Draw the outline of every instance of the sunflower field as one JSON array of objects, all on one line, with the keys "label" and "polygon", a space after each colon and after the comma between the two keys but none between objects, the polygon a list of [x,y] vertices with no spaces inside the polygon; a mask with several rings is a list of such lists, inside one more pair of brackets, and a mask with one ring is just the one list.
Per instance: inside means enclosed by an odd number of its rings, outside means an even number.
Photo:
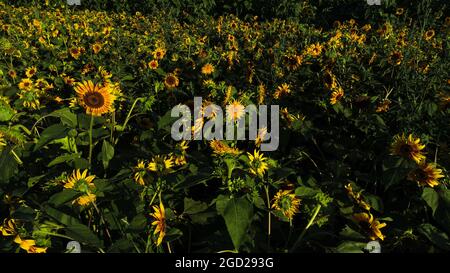
[{"label": "sunflower field", "polygon": [[[71,252],[65,247],[69,241],[79,241],[83,252],[186,253],[216,253],[367,252],[366,246],[369,241],[378,241],[383,252],[450,252],[450,146],[450,6],[446,0],[381,1],[381,5],[369,5],[363,0],[298,1],[286,0],[261,2],[249,0],[231,1],[198,0],[108,1],[81,0],[81,6],[68,6],[65,1],[0,1],[0,252],[33,253]],[[242,108],[248,105],[279,105],[279,148],[274,151],[262,151],[260,146],[268,129],[259,130],[256,140],[193,140],[176,141],[171,137],[172,107],[182,104],[192,108],[194,97],[203,97],[203,107],[212,104]],[[193,133],[215,116],[210,114],[191,124]]]}]

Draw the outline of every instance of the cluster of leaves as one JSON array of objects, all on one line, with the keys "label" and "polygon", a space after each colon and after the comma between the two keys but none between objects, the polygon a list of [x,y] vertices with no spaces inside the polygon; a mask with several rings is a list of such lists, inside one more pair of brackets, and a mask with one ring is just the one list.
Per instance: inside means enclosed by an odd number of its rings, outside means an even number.
[{"label": "cluster of leaves", "polygon": [[[148,14],[89,10],[58,5],[13,6],[2,1],[0,15],[0,219],[15,219],[18,235],[35,239],[37,244],[56,252],[64,251],[68,240],[78,240],[87,251],[129,252],[215,252],[220,251],[265,252],[306,251],[338,252],[361,251],[370,238],[370,230],[354,220],[355,213],[361,212],[360,199],[350,198],[345,188],[350,183],[380,222],[385,222],[383,248],[389,251],[449,251],[450,197],[447,187],[450,158],[448,149],[450,76],[449,72],[450,18],[445,16],[445,7],[435,14],[423,12],[429,1],[422,1],[422,10],[390,3],[383,7],[381,15],[370,14],[359,21],[344,17],[324,30],[318,25],[297,20],[277,19],[260,21],[256,18],[242,20],[235,16],[200,17],[191,23],[179,22],[173,13],[160,10]],[[216,151],[208,141],[191,141],[186,149],[180,149],[180,143],[172,140],[170,109],[179,103],[191,105],[194,96],[201,96],[209,102],[224,106],[230,103],[280,105],[280,148],[265,154],[268,171],[252,173],[250,155],[257,147],[253,141],[222,142],[232,153]],[[444,173],[437,187],[421,187],[406,178],[416,167],[415,163],[389,154],[394,135],[414,133],[426,146],[427,160],[437,163]],[[114,108],[103,116],[91,118],[78,103],[73,86],[85,80],[115,84],[119,90]],[[86,169],[95,176],[95,202],[85,207],[74,202],[83,193],[63,187],[73,172]],[[301,203],[291,219],[273,204],[279,191],[292,193]],[[157,203],[165,205],[165,244],[157,245],[151,213]],[[139,160],[165,165],[166,169],[146,170],[136,179]],[[15,251],[19,246],[8,235],[0,240],[0,251]],[[174,158],[181,153],[180,164],[163,164],[154,158]],[[37,84],[33,91],[23,89],[25,78]],[[125,7],[134,2],[104,1]],[[178,84],[167,84],[168,76],[177,78]],[[201,70],[208,64],[213,67],[209,73]],[[332,11],[340,8],[340,1],[335,1]],[[299,1],[307,7],[309,1]]]}]

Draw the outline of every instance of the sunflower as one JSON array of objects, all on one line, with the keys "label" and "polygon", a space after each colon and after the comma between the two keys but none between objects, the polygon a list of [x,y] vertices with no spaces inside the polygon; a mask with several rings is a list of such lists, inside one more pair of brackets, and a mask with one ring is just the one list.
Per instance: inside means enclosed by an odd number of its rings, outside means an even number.
[{"label": "sunflower", "polygon": [[155,219],[152,223],[151,226],[156,226],[154,232],[155,235],[159,233],[159,235],[157,241],[157,246],[159,246],[162,242],[162,241],[165,236],[166,229],[165,216],[165,209],[162,203],[160,203],[159,206],[153,206],[153,208],[154,212],[149,215]]},{"label": "sunflower", "polygon": [[204,65],[201,69],[201,73],[205,75],[209,75],[213,73],[215,71],[215,67],[212,64],[208,63]]},{"label": "sunflower", "polygon": [[291,93],[291,88],[289,84],[283,83],[282,85],[278,86],[274,94],[274,98],[277,99],[278,99],[283,95]]},{"label": "sunflower", "polygon": [[255,140],[255,145],[256,147],[260,147],[260,146],[265,139],[265,138],[267,134],[267,127],[263,127],[258,130],[258,132],[257,136]]},{"label": "sunflower", "polygon": [[312,44],[306,48],[306,55],[313,56],[311,57],[316,57],[320,55],[322,53],[323,47],[320,43],[315,43],[317,44]]},{"label": "sunflower", "polygon": [[63,76],[63,80],[65,84],[72,86],[76,81],[75,79],[69,76]]},{"label": "sunflower", "polygon": [[146,167],[144,161],[140,160],[137,165],[138,166],[134,167],[134,177],[133,175],[135,182],[143,186],[145,185],[145,181],[144,178],[147,173],[146,171]]},{"label": "sunflower", "polygon": [[259,84],[257,89],[258,91],[258,104],[260,105],[264,103],[266,94],[266,88],[264,84]]},{"label": "sunflower", "polygon": [[389,58],[389,63],[396,65],[400,65],[403,59],[403,55],[402,52],[398,51],[393,51],[395,52],[392,52]]},{"label": "sunflower", "polygon": [[344,96],[344,92],[342,88],[340,87],[339,87],[333,91],[330,98],[330,104],[333,105],[340,101],[343,97]]},{"label": "sunflower", "polygon": [[148,63],[148,67],[153,70],[157,69],[159,65],[158,61],[157,60],[153,60]]},{"label": "sunflower", "polygon": [[387,112],[389,110],[391,102],[389,99],[384,99],[377,105],[376,110],[377,113]]},{"label": "sunflower", "polygon": [[40,94],[38,90],[34,89],[29,91],[23,90],[18,94],[19,97],[22,102],[22,104],[25,108],[29,108],[34,110],[39,109],[40,105]]},{"label": "sunflower", "polygon": [[179,79],[178,78],[175,74],[169,73],[165,78],[164,83],[166,87],[166,88],[171,89],[178,87],[179,83]]},{"label": "sunflower", "polygon": [[426,31],[424,35],[424,39],[427,41],[431,40],[435,35],[435,31],[433,29],[429,29],[431,30]]},{"label": "sunflower", "polygon": [[9,69],[8,74],[12,79],[15,79],[17,76],[17,72],[14,70],[10,70]]},{"label": "sunflower", "polygon": [[33,81],[31,79],[25,78],[26,79],[22,79],[20,83],[18,85],[19,89],[24,90],[30,91],[33,87]]},{"label": "sunflower", "polygon": [[174,166],[174,162],[172,156],[165,156],[158,155],[154,157],[153,157],[150,163],[148,163],[147,168],[148,170],[153,172],[162,173],[168,171],[170,171],[173,166]]},{"label": "sunflower", "polygon": [[35,66],[31,66],[33,67],[28,67],[26,70],[25,74],[27,78],[31,78],[32,77],[36,74],[37,70]]},{"label": "sunflower", "polygon": [[111,94],[110,85],[102,86],[95,84],[91,81],[85,81],[80,83],[75,87],[75,91],[77,92],[80,105],[86,109],[86,113],[95,116],[100,116],[111,111],[113,107],[113,104],[115,99],[115,95]]},{"label": "sunflower", "polygon": [[88,170],[84,170],[82,173],[79,169],[73,171],[72,175],[68,177],[64,184],[64,188],[68,189],[72,189],[83,194],[71,203],[76,203],[81,206],[85,206],[96,201],[96,195],[92,193],[94,192],[96,188],[93,182],[95,175],[88,176]]},{"label": "sunflower", "polygon": [[371,208],[371,206],[365,201],[360,192],[355,193],[350,183],[345,186],[345,190],[346,189],[348,195],[352,200],[356,202],[356,204],[365,210],[369,211]]},{"label": "sunflower", "polygon": [[396,15],[399,16],[403,14],[404,12],[404,8],[397,8],[396,11]]},{"label": "sunflower", "polygon": [[413,160],[417,163],[419,163],[425,159],[425,157],[422,151],[426,146],[420,143],[420,138],[414,138],[411,133],[407,138],[404,133],[401,135],[397,135],[395,136],[391,145],[391,154],[396,155]]},{"label": "sunflower", "polygon": [[250,173],[255,174],[253,175],[263,176],[266,171],[269,167],[267,163],[265,162],[268,158],[265,158],[263,154],[256,150],[255,149],[253,154],[249,153],[247,153],[249,160],[250,169]]},{"label": "sunflower", "polygon": [[409,180],[417,182],[419,186],[426,186],[433,187],[439,185],[438,179],[444,177],[442,170],[437,168],[435,164],[422,162],[418,164],[418,168],[414,170],[410,173],[408,174],[408,178]]},{"label": "sunflower", "polygon": [[226,143],[220,140],[213,140],[209,143],[214,155],[231,155],[236,156],[242,153],[239,149],[233,147],[229,147]]},{"label": "sunflower", "polygon": [[13,236],[17,234],[17,229],[16,224],[14,219],[4,219],[3,223],[4,224],[0,226],[0,231],[3,236]]},{"label": "sunflower", "polygon": [[231,104],[226,107],[227,117],[228,118],[234,121],[236,121],[243,117],[245,114],[245,108],[241,103],[239,100],[234,100]]},{"label": "sunflower", "polygon": [[27,251],[27,253],[46,253],[47,247],[40,247],[36,246],[36,241],[34,240],[22,240],[19,235],[17,235],[14,240],[15,243],[19,244],[20,248],[21,248]]},{"label": "sunflower", "polygon": [[294,215],[298,213],[299,211],[300,201],[301,201],[293,192],[292,194],[292,190],[279,190],[276,194],[273,199],[273,203],[271,207],[283,213],[283,215],[287,217],[290,220],[292,220]]},{"label": "sunflower", "polygon": [[160,60],[165,56],[166,52],[167,51],[163,48],[159,47],[153,51],[153,57],[156,59]]},{"label": "sunflower", "polygon": [[94,53],[94,54],[98,54],[101,51],[102,47],[102,43],[98,42],[96,42],[92,45],[92,49]]},{"label": "sunflower", "polygon": [[84,48],[78,47],[73,47],[69,49],[69,52],[71,56],[75,59],[78,59],[84,50]]},{"label": "sunflower", "polygon": [[327,70],[326,72],[325,70],[324,78],[323,80],[326,88],[330,90],[337,88],[337,82],[336,77],[330,72],[332,71]]},{"label": "sunflower", "polygon": [[368,213],[358,213],[353,215],[354,218],[367,233],[368,231],[369,238],[372,240],[380,239],[384,241],[385,237],[380,230],[380,229],[385,227],[387,223],[381,223],[376,219],[374,218],[372,214]]}]

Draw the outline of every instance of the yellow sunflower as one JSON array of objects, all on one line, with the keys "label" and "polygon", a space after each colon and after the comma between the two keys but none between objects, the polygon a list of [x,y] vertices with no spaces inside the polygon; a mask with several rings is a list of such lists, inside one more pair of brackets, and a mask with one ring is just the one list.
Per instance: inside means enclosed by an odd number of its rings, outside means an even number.
[{"label": "yellow sunflower", "polygon": [[400,65],[403,59],[403,55],[402,52],[398,51],[393,51],[395,52],[392,52],[389,58],[389,63],[395,65]]},{"label": "yellow sunflower", "polygon": [[365,201],[360,192],[355,193],[350,183],[346,185],[345,188],[349,197],[355,201],[357,205],[364,209],[368,211],[371,209],[371,206]]},{"label": "yellow sunflower", "polygon": [[340,101],[343,97],[344,96],[344,92],[342,88],[340,87],[339,87],[333,91],[330,98],[330,104],[333,105]]},{"label": "yellow sunflower", "polygon": [[227,118],[232,119],[230,120],[236,121],[243,117],[245,114],[245,108],[241,103],[239,100],[234,100],[231,104],[227,106],[226,110],[227,114]]},{"label": "yellow sunflower", "polygon": [[292,220],[295,214],[299,212],[300,201],[301,201],[293,192],[292,194],[292,190],[279,190],[276,194],[273,199],[273,203],[271,207],[283,213],[283,215],[287,217],[290,220]]},{"label": "yellow sunflower", "polygon": [[162,203],[160,203],[159,206],[153,206],[153,208],[154,212],[150,214],[155,220],[153,221],[151,225],[156,226],[154,232],[155,235],[159,233],[159,234],[156,245],[159,246],[162,242],[162,241],[165,236],[166,232],[165,213],[165,209]]},{"label": "yellow sunflower", "polygon": [[278,86],[274,94],[274,98],[277,99],[278,99],[283,95],[291,93],[291,88],[289,84],[283,83],[282,85]]},{"label": "yellow sunflower", "polygon": [[204,65],[201,70],[202,74],[206,75],[210,75],[211,74],[215,71],[215,67],[212,64],[208,63]]},{"label": "yellow sunflower", "polygon": [[39,100],[41,95],[39,91],[35,89],[31,89],[33,90],[22,90],[18,95],[22,102],[22,104],[25,108],[29,108],[34,110],[39,109],[40,105],[40,100]]},{"label": "yellow sunflower", "polygon": [[232,155],[236,156],[242,153],[239,149],[233,147],[229,147],[226,143],[220,140],[213,140],[209,143],[214,155]]},{"label": "yellow sunflower", "polygon": [[33,67],[29,67],[27,68],[25,73],[27,78],[31,78],[32,77],[36,74],[37,70],[35,66],[31,66]]},{"label": "yellow sunflower", "polygon": [[165,86],[169,89],[172,89],[178,87],[179,83],[179,79],[178,78],[175,74],[169,73],[165,78],[164,82]]},{"label": "yellow sunflower", "polygon": [[8,74],[12,79],[15,79],[17,76],[17,72],[14,70],[10,70],[9,69]]},{"label": "yellow sunflower", "polygon": [[439,181],[438,180],[443,177],[442,170],[437,168],[435,164],[422,162],[418,164],[418,168],[409,173],[408,178],[410,180],[417,182],[419,186],[426,186],[433,187],[439,185]]},{"label": "yellow sunflower", "polygon": [[19,89],[23,90],[27,90],[28,91],[32,89],[33,87],[33,81],[31,79],[25,78],[27,79],[22,79],[20,83],[18,85]]},{"label": "yellow sunflower", "polygon": [[167,51],[163,48],[160,47],[156,49],[153,52],[153,57],[156,59],[160,60],[165,56],[166,52]]},{"label": "yellow sunflower", "polygon": [[103,114],[110,112],[113,108],[113,104],[115,99],[115,95],[111,94],[110,85],[101,86],[90,81],[85,81],[78,84],[75,88],[75,90],[78,95],[80,105],[86,109],[86,113],[95,116],[100,116]]},{"label": "yellow sunflower", "polygon": [[317,44],[312,44],[306,48],[306,55],[309,55],[313,57],[317,57],[318,56],[322,53],[323,47],[320,43],[315,43]]},{"label": "yellow sunflower", "polygon": [[83,193],[82,195],[73,201],[73,203],[77,203],[81,206],[85,206],[96,201],[96,195],[92,192],[94,192],[96,188],[93,182],[95,175],[88,176],[88,170],[84,170],[82,173],[79,169],[73,171],[72,175],[68,177],[64,184],[64,188],[68,189],[72,189],[79,192]]},{"label": "yellow sunflower", "polygon": [[157,69],[159,65],[157,60],[153,60],[148,63],[148,67],[153,70]]},{"label": "yellow sunflower", "polygon": [[92,45],[92,49],[94,53],[94,54],[98,54],[101,51],[102,47],[102,43],[98,42],[96,42]]},{"label": "yellow sunflower", "polygon": [[263,176],[265,172],[269,169],[267,162],[266,163],[267,158],[265,158],[263,154],[256,150],[255,149],[253,154],[249,153],[247,153],[247,155],[249,159],[250,168],[249,172],[255,175],[262,176]]},{"label": "yellow sunflower", "polygon": [[22,240],[19,235],[17,235],[14,240],[15,243],[19,244],[20,248],[23,249],[29,253],[46,253],[47,247],[40,247],[36,246],[36,241],[34,240]]},{"label": "yellow sunflower", "polygon": [[264,140],[264,139],[267,134],[267,127],[263,127],[265,128],[260,128],[258,131],[258,132],[257,136],[255,140],[255,145],[256,147],[260,147],[260,146]]},{"label": "yellow sunflower", "polygon": [[145,162],[141,160],[140,160],[137,165],[138,166],[134,167],[134,177],[133,175],[135,182],[143,186],[145,185],[145,181],[144,178],[147,173],[146,170]]},{"label": "yellow sunflower", "polygon": [[330,90],[337,88],[337,82],[336,77],[330,72],[332,71],[327,70],[324,75],[324,79],[323,80],[326,88]]},{"label": "yellow sunflower", "polygon": [[3,236],[13,236],[17,234],[17,229],[16,224],[14,219],[7,219],[7,218],[3,220],[3,225],[0,226],[0,231]]},{"label": "yellow sunflower", "polygon": [[164,156],[158,155],[154,157],[153,157],[150,163],[148,163],[147,168],[148,170],[153,172],[162,173],[168,171],[172,170],[171,169],[174,165],[174,161],[172,157],[173,156],[162,155]]},{"label": "yellow sunflower", "polygon": [[424,39],[427,41],[431,40],[435,35],[435,31],[433,29],[429,29],[431,30],[426,31],[424,35]]},{"label": "yellow sunflower", "polygon": [[420,143],[420,138],[414,138],[412,134],[407,137],[403,134],[401,135],[396,135],[391,146],[391,154],[396,155],[413,160],[418,164],[426,158],[422,151],[426,146]]},{"label": "yellow sunflower", "polygon": [[358,213],[353,215],[353,217],[368,234],[370,239],[373,240],[379,239],[384,240],[385,238],[380,229],[385,227],[387,223],[381,223],[376,219],[374,218],[372,214],[368,213]]}]

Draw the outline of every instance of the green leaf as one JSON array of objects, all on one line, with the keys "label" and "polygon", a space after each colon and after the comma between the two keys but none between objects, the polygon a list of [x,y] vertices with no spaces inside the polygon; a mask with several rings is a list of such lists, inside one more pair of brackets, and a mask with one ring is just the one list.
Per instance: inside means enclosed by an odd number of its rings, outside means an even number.
[{"label": "green leaf", "polygon": [[81,193],[70,189],[65,189],[67,190],[64,190],[51,196],[48,202],[54,206],[57,207],[74,200],[76,198],[81,195]]},{"label": "green leaf", "polygon": [[207,204],[204,203],[200,201],[196,201],[192,199],[185,197],[184,200],[184,213],[189,214],[196,214],[204,211],[208,208]]},{"label": "green leaf", "polygon": [[109,164],[109,162],[114,156],[114,148],[108,141],[104,140],[102,145],[102,149],[100,154],[100,158],[103,164],[104,169],[107,169]]},{"label": "green leaf", "polygon": [[417,230],[421,233],[436,246],[446,251],[450,251],[450,242],[448,236],[443,232],[438,229],[434,226],[430,224],[426,223],[427,224],[422,224]]},{"label": "green leaf", "polygon": [[42,208],[46,213],[49,216],[60,223],[66,226],[66,234],[73,239],[85,244],[93,246],[98,248],[102,248],[103,244],[97,236],[86,226],[80,223],[77,219],[58,210],[50,206],[46,206]]},{"label": "green leaf", "polygon": [[78,153],[74,153],[76,154],[65,154],[57,157],[48,164],[47,167],[51,167],[55,165],[67,162],[70,162],[78,158],[80,158],[80,154]]},{"label": "green leaf", "polygon": [[235,248],[237,250],[239,249],[247,233],[247,230],[252,220],[253,216],[253,205],[244,197],[240,197],[238,198],[234,197],[232,198],[222,198],[217,200],[216,203],[217,210],[221,216],[223,216],[226,226]]},{"label": "green leaf", "polygon": [[432,210],[434,215],[438,206],[439,202],[439,196],[437,192],[434,189],[430,188],[425,188],[423,189],[422,198]]},{"label": "green leaf", "polygon": [[27,184],[28,188],[31,188],[32,187],[37,183],[44,177],[46,176],[45,174],[43,175],[31,177],[28,179],[28,183]]},{"label": "green leaf", "polygon": [[53,140],[62,138],[66,136],[69,129],[65,126],[61,124],[54,124],[45,129],[41,134],[37,144],[35,146],[34,151],[38,150],[40,148]]},{"label": "green leaf", "polygon": [[9,104],[8,104],[4,101],[0,101],[0,122],[3,122],[8,121],[13,117],[15,113],[13,109],[11,108]]},{"label": "green leaf", "polygon": [[4,183],[8,182],[10,178],[14,176],[18,170],[18,165],[16,161],[12,155],[10,154],[11,149],[10,147],[6,147],[2,152],[0,156],[0,183]]},{"label": "green leaf", "polygon": [[309,187],[305,187],[304,186],[296,188],[295,193],[297,196],[302,197],[312,197],[316,195],[319,191],[315,189]]},{"label": "green leaf", "polygon": [[336,249],[337,252],[340,253],[364,253],[363,249],[365,248],[367,244],[365,243],[352,241],[348,241],[340,244]]},{"label": "green leaf", "polygon": [[77,124],[77,115],[71,112],[72,111],[68,108],[64,108],[55,111],[49,114],[49,116],[58,117],[61,119],[62,124],[66,125],[72,128],[76,128]]}]

